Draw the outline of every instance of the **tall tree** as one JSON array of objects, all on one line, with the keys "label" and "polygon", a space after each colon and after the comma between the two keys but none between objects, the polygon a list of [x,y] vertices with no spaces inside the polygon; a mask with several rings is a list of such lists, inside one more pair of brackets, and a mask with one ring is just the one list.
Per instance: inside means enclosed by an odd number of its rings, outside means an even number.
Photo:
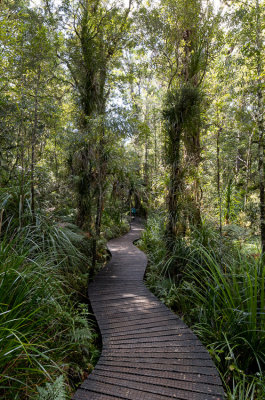
[{"label": "tall tree", "polygon": [[[20,210],[23,214],[25,192],[28,180],[30,180],[31,204],[31,212],[35,214],[36,188],[38,181],[37,164],[43,150],[45,138],[54,121],[53,117],[58,105],[61,92],[56,77],[58,65],[56,54],[59,44],[59,38],[53,27],[52,22],[47,16],[44,9],[31,9],[27,1],[15,1],[4,5],[3,13],[8,19],[8,24],[4,24],[5,19],[3,17],[2,41],[5,52],[2,80],[2,91],[3,101],[0,105],[0,111],[3,116],[3,124],[0,138],[3,139],[5,152],[2,156],[12,158],[14,162],[13,168],[9,169],[8,180],[17,179],[20,184]],[[8,103],[11,111],[7,115],[4,110]],[[8,146],[12,147],[12,154],[8,155]],[[8,131],[13,133],[11,138]]]},{"label": "tall tree", "polygon": [[[169,217],[167,231],[169,237],[174,238],[178,233],[185,232],[187,219],[191,225],[200,225],[201,221],[200,210],[200,200],[199,165],[201,160],[200,129],[200,119],[202,99],[202,92],[200,88],[205,76],[213,33],[214,20],[211,6],[205,5],[200,0],[175,2],[169,0],[161,1],[162,19],[164,23],[163,36],[163,50],[162,65],[167,66],[168,88],[163,114],[166,123],[165,128],[166,132],[167,150],[170,172],[170,180],[168,200]],[[181,200],[184,190],[187,202],[184,208]]]},{"label": "tall tree", "polygon": [[128,7],[124,8],[114,1],[110,4],[100,0],[78,0],[71,3],[64,2],[64,9],[71,22],[71,27],[67,34],[68,36],[66,51],[61,57],[68,67],[73,80],[73,85],[76,91],[76,99],[79,110],[78,120],[80,137],[79,142],[71,155],[73,168],[76,178],[76,183],[78,202],[78,222],[81,227],[89,230],[93,235],[93,264],[95,264],[96,250],[96,241],[99,236],[104,202],[104,196],[108,171],[108,157],[106,127],[106,118],[107,100],[111,90],[111,70],[121,55],[124,46],[127,40],[129,22],[128,18],[132,4],[132,0],[128,1]]},{"label": "tall tree", "polygon": [[[235,1],[235,2],[226,1],[228,7],[226,17],[230,25],[227,41],[230,45],[227,56],[230,60],[228,65],[233,63],[234,67],[233,88],[229,89],[230,93],[236,89],[233,101],[230,105],[230,110],[233,106],[236,111],[235,115],[237,120],[241,119],[238,131],[236,167],[235,172],[238,177],[240,170],[245,163],[244,191],[241,190],[243,199],[243,207],[245,211],[248,200],[249,183],[252,178],[254,186],[258,185],[259,191],[260,231],[262,251],[265,252],[265,186],[264,163],[264,103],[263,88],[264,84],[263,80],[264,60],[264,1],[260,0],[253,0],[248,2]],[[251,166],[257,167],[258,175],[251,174]],[[241,106],[237,109],[237,104]]]}]

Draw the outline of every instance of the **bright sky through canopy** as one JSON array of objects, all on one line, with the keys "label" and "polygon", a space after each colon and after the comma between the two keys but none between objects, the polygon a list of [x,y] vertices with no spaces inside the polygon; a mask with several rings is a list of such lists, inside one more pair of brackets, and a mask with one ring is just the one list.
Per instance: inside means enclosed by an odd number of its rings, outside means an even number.
[{"label": "bright sky through canopy", "polygon": [[[214,5],[216,10],[218,10],[220,6],[221,0],[213,0]],[[31,0],[31,4],[34,5],[39,6],[41,4],[41,0]],[[54,0],[55,7],[56,6],[57,6],[61,4],[62,0]],[[128,0],[123,0],[126,6],[128,4]],[[152,0],[152,3],[157,3],[158,1],[156,0]]]}]

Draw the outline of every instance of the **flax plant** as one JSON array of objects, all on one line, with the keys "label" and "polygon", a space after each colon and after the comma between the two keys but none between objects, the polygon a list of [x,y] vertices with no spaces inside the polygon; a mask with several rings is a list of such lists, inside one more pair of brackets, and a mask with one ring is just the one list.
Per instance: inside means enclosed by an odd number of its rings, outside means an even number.
[{"label": "flax plant", "polygon": [[149,253],[149,266],[146,276],[147,284],[154,293],[167,305],[183,317],[186,322],[194,331],[208,349],[220,372],[230,400],[239,399],[263,399],[265,395],[265,380],[264,376],[265,360],[265,306],[264,291],[265,269],[262,259],[243,254],[235,245],[224,240],[221,249],[218,232],[204,222],[200,230],[192,229],[190,235],[176,241],[171,254],[167,254],[163,233],[164,228],[160,218],[150,218],[146,231],[142,238],[141,247]]}]

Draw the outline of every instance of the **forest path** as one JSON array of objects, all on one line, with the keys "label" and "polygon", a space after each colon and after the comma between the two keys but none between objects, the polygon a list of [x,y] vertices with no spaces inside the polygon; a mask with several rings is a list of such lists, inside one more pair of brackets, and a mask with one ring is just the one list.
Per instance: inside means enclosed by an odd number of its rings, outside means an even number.
[{"label": "forest path", "polygon": [[157,299],[144,285],[143,279],[147,263],[147,256],[132,244],[139,238],[143,229],[139,222],[134,222],[129,233],[120,238],[111,240],[107,245],[113,256],[107,266],[98,273],[94,282],[89,285],[89,297],[102,335],[103,347],[101,357],[94,370],[77,391],[73,399],[78,400],[112,400],[116,399],[143,400],[164,400],[168,399],[191,400],[224,400],[224,393],[218,373],[207,351],[192,331],[188,329],[184,322]]}]

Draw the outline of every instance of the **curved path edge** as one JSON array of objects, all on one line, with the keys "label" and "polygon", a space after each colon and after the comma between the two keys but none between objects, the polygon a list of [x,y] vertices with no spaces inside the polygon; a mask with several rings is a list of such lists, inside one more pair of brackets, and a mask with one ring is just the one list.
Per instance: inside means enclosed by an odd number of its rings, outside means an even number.
[{"label": "curved path edge", "polygon": [[132,243],[140,237],[144,227],[137,221],[132,223],[130,232],[122,237],[108,242],[108,247],[112,255],[110,262],[97,275],[94,281],[89,285],[88,292],[89,298],[101,332],[103,347],[101,356],[94,370],[82,384],[73,397],[74,400],[113,400],[117,399],[136,400],[166,400],[170,399],[185,400],[224,400],[224,393],[219,375],[208,352],[196,336],[177,315],[172,312],[153,295],[145,286],[143,280],[148,257]]}]

